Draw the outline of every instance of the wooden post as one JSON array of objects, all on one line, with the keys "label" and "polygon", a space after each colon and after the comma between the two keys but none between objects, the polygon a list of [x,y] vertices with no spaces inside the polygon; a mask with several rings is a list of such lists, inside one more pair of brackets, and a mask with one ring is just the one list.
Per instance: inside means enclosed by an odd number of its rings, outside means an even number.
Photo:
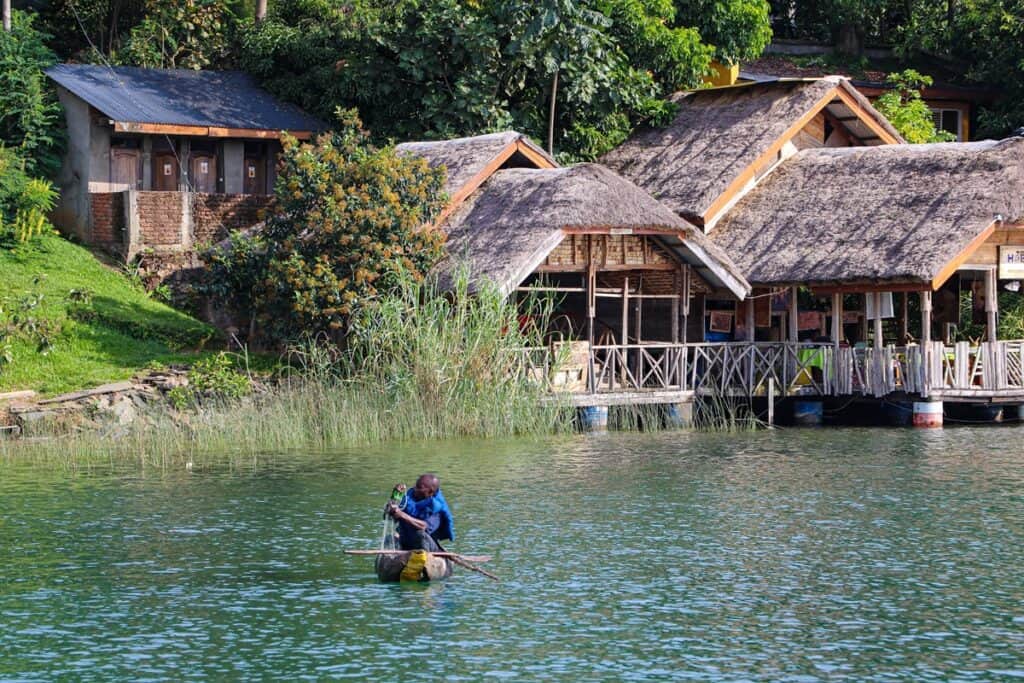
[{"label": "wooden post", "polygon": [[798,287],[794,286],[790,288],[790,297],[788,317],[788,331],[789,341],[794,342],[798,342]]},{"label": "wooden post", "polygon": [[876,291],[872,293],[873,301],[873,306],[875,315],[874,320],[874,348],[879,349],[884,348],[883,328],[881,312],[882,300],[881,293]]},{"label": "wooden post", "polygon": [[932,292],[928,290],[920,292],[921,302],[921,310],[922,326],[921,341],[922,345],[930,343],[931,339],[932,305]]},{"label": "wooden post", "polygon": [[628,315],[629,293],[629,279],[627,276],[624,280],[622,294],[621,332],[621,337],[620,344],[628,344]]},{"label": "wooden post", "polygon": [[843,334],[843,296],[841,292],[837,292],[832,294],[832,316],[833,320],[832,329],[832,341],[837,345],[842,342]]},{"label": "wooden post", "polygon": [[769,376],[768,381],[768,413],[767,418],[769,426],[773,426],[774,422],[775,396],[774,376]]},{"label": "wooden post", "polygon": [[899,341],[900,345],[904,345],[909,334],[908,329],[908,306],[909,292],[903,292],[901,295],[901,306],[900,329],[899,331],[900,337]]},{"label": "wooden post", "polygon": [[[635,331],[635,343],[640,345],[641,341],[642,321],[642,308],[643,298],[639,295],[636,299],[636,304],[634,325]],[[642,279],[641,282],[639,286],[642,286]]]},{"label": "wooden post", "polygon": [[985,285],[985,307],[987,322],[987,337],[989,342],[996,342],[998,338],[997,314],[998,306],[997,271],[993,269],[986,272]]},{"label": "wooden post", "polygon": [[685,265],[683,271],[682,313],[683,317],[682,326],[682,343],[688,343],[688,321],[690,310],[691,276],[689,265]]},{"label": "wooden post", "polygon": [[588,388],[591,394],[595,392],[594,351],[594,320],[596,313],[596,271],[592,259],[590,239],[588,237],[588,265],[586,289],[587,309],[588,367]]},{"label": "wooden post", "polygon": [[671,301],[671,332],[672,342],[675,344],[679,342],[679,317],[680,299],[679,295],[682,285],[682,278],[680,270],[676,270],[673,274],[673,291],[676,295]]},{"label": "wooden post", "polygon": [[753,299],[748,298],[744,301],[745,307],[746,341],[750,342],[755,342],[755,309]]}]

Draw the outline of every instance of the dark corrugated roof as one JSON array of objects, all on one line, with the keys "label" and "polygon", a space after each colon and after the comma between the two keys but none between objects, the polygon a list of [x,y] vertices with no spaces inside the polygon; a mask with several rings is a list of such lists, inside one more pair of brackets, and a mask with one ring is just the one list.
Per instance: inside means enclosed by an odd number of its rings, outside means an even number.
[{"label": "dark corrugated roof", "polygon": [[205,126],[276,131],[318,131],[326,128],[324,123],[292,105],[281,102],[257,86],[250,76],[242,72],[151,69],[132,67],[111,67],[94,65],[60,64],[47,70],[47,76],[113,120],[121,122],[190,126]]}]

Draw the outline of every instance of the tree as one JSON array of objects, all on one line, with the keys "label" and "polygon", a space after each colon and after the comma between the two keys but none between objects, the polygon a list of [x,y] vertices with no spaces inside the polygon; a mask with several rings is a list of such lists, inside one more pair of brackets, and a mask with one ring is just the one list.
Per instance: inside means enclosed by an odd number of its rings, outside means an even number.
[{"label": "tree", "polygon": [[231,248],[215,247],[202,256],[210,273],[211,290],[251,317],[266,342],[285,342],[305,334],[334,333],[344,329],[353,314],[407,277],[420,279],[443,254],[444,233],[426,227],[443,208],[443,171],[430,169],[422,159],[399,156],[392,147],[374,148],[353,111],[338,112],[341,128],[306,145],[286,136],[275,193],[275,204],[261,233],[233,236]]},{"label": "tree", "polygon": [[52,178],[59,171],[63,141],[61,109],[43,71],[56,62],[56,57],[44,44],[50,37],[34,28],[34,15],[16,11],[13,17],[12,32],[0,34],[0,144],[17,151],[26,172]]},{"label": "tree", "polygon": [[228,46],[227,32],[231,16],[225,3],[215,0],[149,0],[146,17],[132,29],[122,49],[113,53],[113,57],[122,63],[151,68],[173,68],[200,69],[210,67],[223,59]]},{"label": "tree", "polygon": [[889,74],[886,81],[890,89],[879,97],[875,102],[875,108],[886,117],[909,143],[925,143],[955,141],[957,137],[949,132],[936,129],[931,111],[921,97],[921,89],[931,85],[933,81],[931,77],[923,75],[911,69],[902,72]]},{"label": "tree", "polygon": [[[712,25],[683,26],[672,0],[354,0],[340,5],[330,0],[306,0],[275,5],[266,22],[247,24],[240,33],[239,62],[275,93],[325,118],[337,104],[357,108],[377,139],[437,138],[486,132],[513,127],[541,139],[549,138],[564,160],[592,159],[623,140],[638,122],[664,120],[673,112],[662,97],[676,89],[699,86],[717,49],[701,39],[701,32]],[[714,16],[722,36],[721,55],[740,57],[758,53],[767,39],[767,5],[761,0],[728,0]],[[731,30],[746,32],[727,42]],[[702,19],[696,10],[686,21]]]},{"label": "tree", "polygon": [[715,48],[715,58],[722,63],[733,64],[758,58],[773,37],[769,18],[769,5],[767,0],[676,0],[677,10],[676,25],[697,27],[703,40]]}]

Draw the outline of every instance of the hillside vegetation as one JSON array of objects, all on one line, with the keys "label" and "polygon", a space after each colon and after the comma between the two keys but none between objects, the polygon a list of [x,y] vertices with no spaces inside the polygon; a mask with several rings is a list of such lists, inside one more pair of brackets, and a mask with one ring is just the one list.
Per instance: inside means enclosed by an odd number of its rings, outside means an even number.
[{"label": "hillside vegetation", "polygon": [[188,361],[217,335],[215,329],[179,311],[152,299],[124,274],[100,262],[91,252],[55,235],[45,235],[15,249],[0,249],[0,392],[30,388],[47,395],[127,378],[149,364]]}]

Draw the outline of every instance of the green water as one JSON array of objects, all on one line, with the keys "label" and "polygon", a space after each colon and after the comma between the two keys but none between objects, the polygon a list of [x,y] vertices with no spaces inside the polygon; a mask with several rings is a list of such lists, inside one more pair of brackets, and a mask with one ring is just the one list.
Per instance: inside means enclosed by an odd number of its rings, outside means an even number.
[{"label": "green water", "polygon": [[[676,434],[579,437],[549,442],[460,443],[273,458],[196,471],[67,474],[0,466],[0,680],[356,679],[361,680],[845,680],[1003,680],[1024,677],[1024,428],[932,430],[778,430],[738,436]],[[370,560],[340,555],[343,548],[374,548],[380,535],[379,509],[392,484],[428,469],[437,471],[457,516],[458,551],[496,555],[488,567],[504,579],[500,584],[463,571],[441,585],[377,585]]]}]

